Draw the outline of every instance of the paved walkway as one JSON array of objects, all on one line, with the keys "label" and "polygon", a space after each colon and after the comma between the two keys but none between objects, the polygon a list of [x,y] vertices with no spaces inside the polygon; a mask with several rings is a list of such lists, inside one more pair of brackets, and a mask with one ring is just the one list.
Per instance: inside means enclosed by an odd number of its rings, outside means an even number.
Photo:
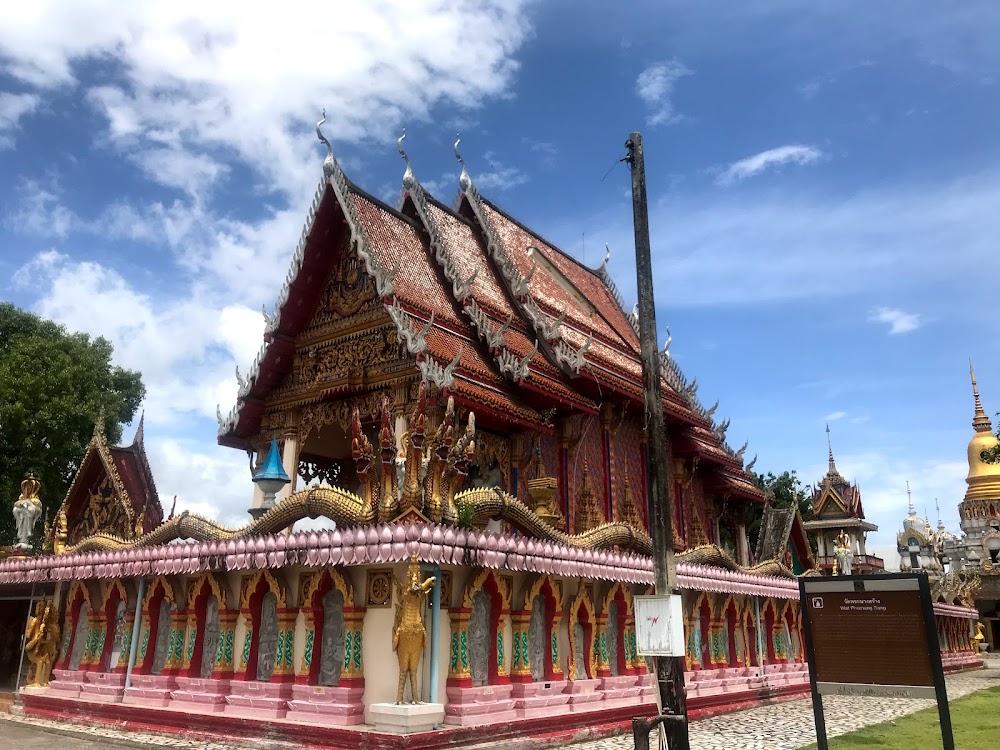
[{"label": "paved walkway", "polygon": [[[816,739],[811,699],[806,698],[753,708],[691,723],[691,750],[792,750],[814,743]],[[864,727],[888,721],[935,705],[935,701],[876,698],[865,699],[833,696],[823,698],[828,737],[847,733]],[[1000,687],[1000,663],[992,661],[990,668],[946,677],[949,700],[953,700],[985,688]],[[566,750],[633,750],[632,736],[619,736],[612,738],[565,745]]]},{"label": "paved walkway", "polygon": [[[793,750],[815,742],[815,732],[810,699],[797,699],[694,722],[691,727],[691,749],[699,750]],[[180,748],[184,750],[245,750],[292,747],[284,743],[243,741],[228,743],[186,739],[181,736],[119,730],[99,725],[83,725],[0,713],[0,747],[47,748],[52,745],[57,733],[60,750],[95,750],[113,745],[147,748]],[[895,718],[935,705],[931,700],[868,699],[829,697],[824,699],[828,732],[831,737]],[[949,698],[953,700],[985,688],[1000,686],[1000,661],[990,660],[988,669],[951,676],[947,680]],[[565,750],[633,750],[631,734],[565,745]]]}]

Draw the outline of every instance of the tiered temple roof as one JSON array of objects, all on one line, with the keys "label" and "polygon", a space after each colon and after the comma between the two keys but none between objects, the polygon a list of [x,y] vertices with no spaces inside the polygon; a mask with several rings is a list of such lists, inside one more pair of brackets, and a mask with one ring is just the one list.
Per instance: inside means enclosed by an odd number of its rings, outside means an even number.
[{"label": "tiered temple roof", "polygon": [[[393,209],[349,182],[330,149],[324,172],[283,289],[272,315],[267,315],[264,345],[247,378],[242,379],[235,409],[220,419],[219,443],[247,450],[259,438],[266,399],[273,399],[292,369],[296,339],[313,319],[341,248],[352,246],[367,275],[374,280],[380,304],[395,326],[397,339],[424,378],[455,398],[458,405],[474,410],[481,424],[499,429],[517,425],[537,431],[552,431],[554,413],[596,414],[610,393],[642,409],[642,374],[635,317],[628,315],[605,266],[589,269],[479,194],[463,162],[459,184],[461,189],[455,211],[428,195],[407,161],[401,205]],[[759,501],[764,498],[743,466],[743,449],[735,451],[724,441],[728,420],[718,425],[697,398],[697,381],[689,383],[666,351],[662,354],[663,402],[679,456],[696,457],[712,467],[705,481],[728,494]],[[359,373],[353,385],[360,389],[374,386]]]}]

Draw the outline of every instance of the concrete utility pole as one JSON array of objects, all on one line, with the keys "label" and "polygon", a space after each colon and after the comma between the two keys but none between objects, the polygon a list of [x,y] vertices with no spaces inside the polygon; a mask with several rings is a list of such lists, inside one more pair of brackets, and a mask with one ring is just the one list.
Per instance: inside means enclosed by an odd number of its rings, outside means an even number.
[{"label": "concrete utility pole", "polygon": [[[669,462],[669,439],[665,428],[661,386],[658,340],[656,327],[643,145],[640,132],[632,132],[626,144],[628,151],[627,160],[631,168],[636,258],[640,340],[645,398],[647,449],[647,469],[650,485],[652,516],[650,520],[656,593],[660,595],[678,594],[674,559],[671,502],[672,474]],[[664,722],[669,748],[673,750],[689,750],[683,657],[656,657],[655,661],[657,686],[663,711],[670,715],[683,717],[683,721]]]}]

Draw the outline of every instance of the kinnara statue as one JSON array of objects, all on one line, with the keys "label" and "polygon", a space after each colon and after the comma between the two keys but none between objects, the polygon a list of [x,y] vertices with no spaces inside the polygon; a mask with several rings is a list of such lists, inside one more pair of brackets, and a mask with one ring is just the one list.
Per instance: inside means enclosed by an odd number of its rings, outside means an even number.
[{"label": "kinnara statue", "polygon": [[37,603],[34,617],[30,617],[26,632],[25,650],[30,663],[28,678],[28,687],[48,687],[52,668],[57,654],[60,633],[55,605],[51,600],[44,600]]},{"label": "kinnara statue", "polygon": [[424,647],[426,632],[422,618],[421,607],[424,597],[436,583],[436,577],[431,577],[421,582],[421,572],[418,558],[415,554],[411,559],[408,569],[406,582],[403,587],[396,583],[399,600],[396,608],[392,644],[393,651],[397,654],[400,672],[396,704],[402,704],[406,681],[409,680],[411,691],[411,703],[416,704],[420,702],[417,681],[417,669],[420,657]]}]

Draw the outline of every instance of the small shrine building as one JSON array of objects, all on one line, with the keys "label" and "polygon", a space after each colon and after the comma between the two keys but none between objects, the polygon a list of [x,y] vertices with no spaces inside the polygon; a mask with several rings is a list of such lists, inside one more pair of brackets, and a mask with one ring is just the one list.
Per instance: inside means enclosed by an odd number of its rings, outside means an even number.
[{"label": "small shrine building", "polygon": [[878,573],[885,569],[882,558],[868,554],[866,547],[867,533],[877,531],[878,527],[866,520],[859,487],[847,481],[837,469],[832,448],[829,425],[827,425],[828,453],[828,471],[813,490],[813,517],[802,525],[815,536],[818,548],[817,565],[824,574],[833,574],[838,564],[838,547],[847,548],[852,574]]}]

